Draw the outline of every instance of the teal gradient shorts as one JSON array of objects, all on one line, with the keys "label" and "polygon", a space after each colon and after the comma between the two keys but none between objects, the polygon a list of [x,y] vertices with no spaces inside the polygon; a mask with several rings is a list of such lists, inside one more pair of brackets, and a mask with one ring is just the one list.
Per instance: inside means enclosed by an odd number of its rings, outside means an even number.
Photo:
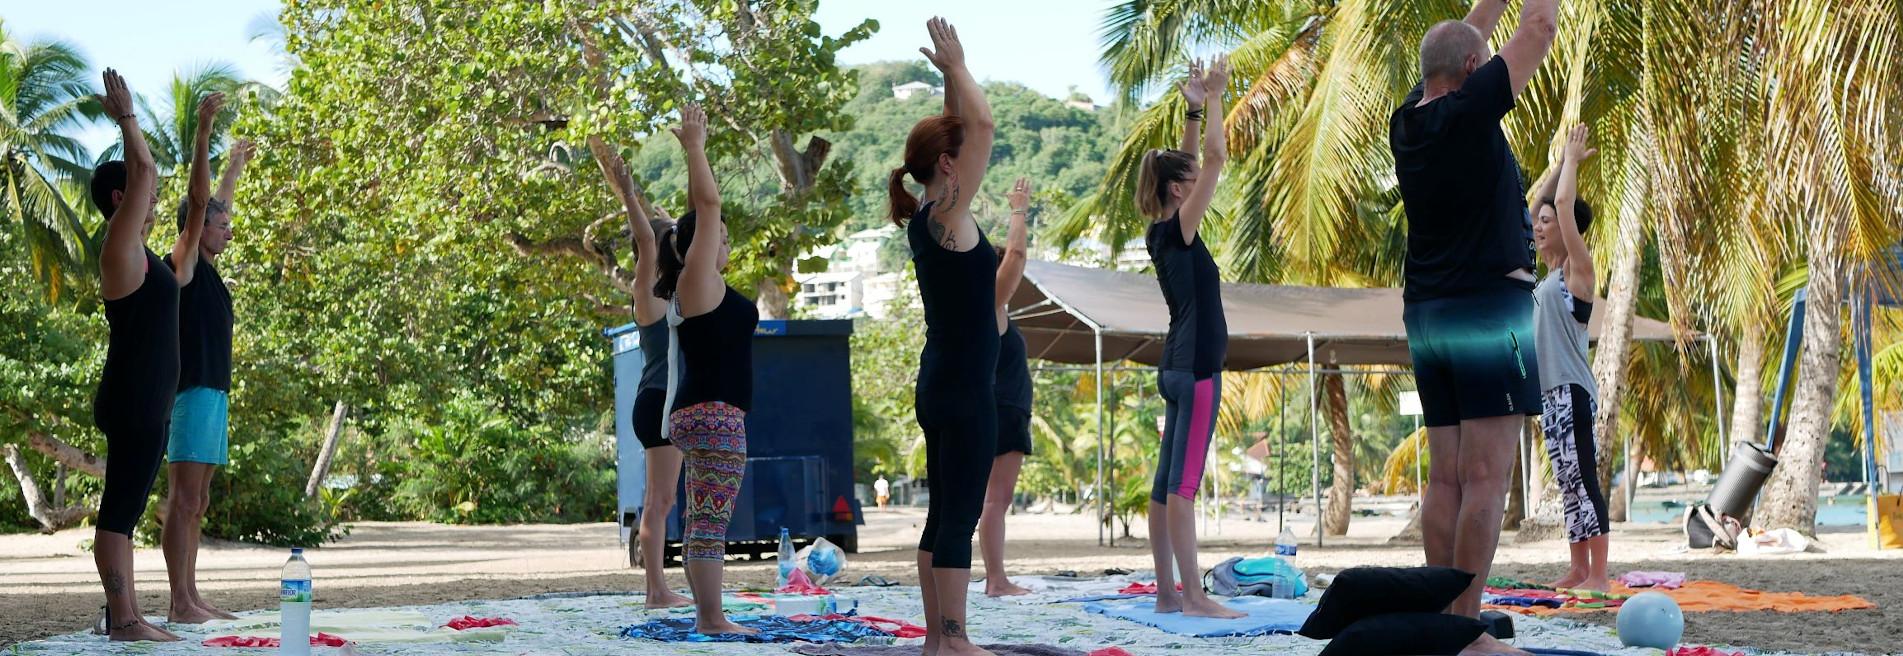
[{"label": "teal gradient shorts", "polygon": [[1449,297],[1405,302],[1404,320],[1426,427],[1457,426],[1461,421],[1504,416],[1540,416],[1542,405],[1532,327],[1534,308],[1529,284],[1503,279],[1500,285]]},{"label": "teal gradient shorts", "polygon": [[228,465],[228,397],[226,392],[208,387],[192,387],[178,394],[173,407],[167,456],[170,462],[192,462],[216,465]]}]

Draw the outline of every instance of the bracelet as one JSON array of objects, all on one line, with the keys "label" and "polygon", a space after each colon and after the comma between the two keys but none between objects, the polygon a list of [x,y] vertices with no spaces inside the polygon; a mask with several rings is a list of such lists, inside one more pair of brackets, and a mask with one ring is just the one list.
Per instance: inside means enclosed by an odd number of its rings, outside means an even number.
[{"label": "bracelet", "polygon": [[136,115],[129,113],[127,114],[116,117],[116,120],[119,121],[131,120],[136,119]]},{"label": "bracelet", "polygon": [[1205,112],[1202,108],[1188,110],[1186,113],[1187,120],[1198,121],[1202,121],[1205,116]]}]

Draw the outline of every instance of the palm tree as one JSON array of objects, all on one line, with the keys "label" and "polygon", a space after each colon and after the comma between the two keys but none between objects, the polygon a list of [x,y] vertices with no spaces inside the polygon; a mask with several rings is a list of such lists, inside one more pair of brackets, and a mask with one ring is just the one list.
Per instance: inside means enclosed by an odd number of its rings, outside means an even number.
[{"label": "palm tree", "polygon": [[24,231],[32,266],[49,300],[57,302],[74,274],[86,275],[84,242],[87,234],[82,209],[76,208],[62,188],[89,175],[90,156],[73,134],[85,124],[98,118],[99,111],[93,99],[90,66],[72,45],[59,41],[19,41],[0,24],[0,213]]},{"label": "palm tree", "polygon": [[1892,55],[1903,48],[1903,4],[1895,0],[1802,0],[1769,7],[1762,36],[1767,50],[1765,132],[1769,151],[1779,155],[1768,163],[1767,197],[1789,201],[1779,206],[1782,218],[1801,224],[1809,273],[1801,363],[1791,408],[1791,421],[1779,463],[1764,491],[1756,523],[1764,527],[1813,529],[1824,444],[1830,434],[1832,405],[1838,388],[1843,343],[1840,299],[1856,286],[1860,263],[1874,261],[1903,233],[1903,191],[1895,177],[1896,162],[1903,161],[1903,134],[1896,121],[1903,108],[1903,63]]}]

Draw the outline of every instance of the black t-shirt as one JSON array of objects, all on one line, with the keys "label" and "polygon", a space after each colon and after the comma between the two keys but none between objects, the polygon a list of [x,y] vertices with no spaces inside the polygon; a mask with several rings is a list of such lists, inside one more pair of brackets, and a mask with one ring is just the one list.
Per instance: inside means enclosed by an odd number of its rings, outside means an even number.
[{"label": "black t-shirt", "polygon": [[1220,272],[1200,234],[1190,244],[1183,241],[1180,216],[1172,216],[1169,220],[1152,223],[1146,235],[1146,243],[1169,313],[1169,327],[1160,369],[1189,371],[1199,378],[1207,377],[1221,370],[1226,356],[1227,328],[1220,293]]},{"label": "black t-shirt", "polygon": [[229,291],[215,267],[201,256],[198,260],[190,283],[179,290],[179,334],[180,368],[177,389],[181,391],[196,387],[205,387],[228,392],[230,388],[232,339],[234,316]]},{"label": "black t-shirt", "polygon": [[995,396],[997,404],[1029,412],[1033,401],[1033,393],[1028,367],[1028,360],[1026,343],[1014,320],[1007,320],[1007,329],[1000,337],[1000,346],[997,358]]},{"label": "black t-shirt", "polygon": [[1408,223],[1408,235],[1404,299],[1421,300],[1455,295],[1500,283],[1512,271],[1532,268],[1532,231],[1519,168],[1499,122],[1515,105],[1507,63],[1497,56],[1473,72],[1460,89],[1417,108],[1425,90],[1418,85],[1390,118],[1390,144]]}]

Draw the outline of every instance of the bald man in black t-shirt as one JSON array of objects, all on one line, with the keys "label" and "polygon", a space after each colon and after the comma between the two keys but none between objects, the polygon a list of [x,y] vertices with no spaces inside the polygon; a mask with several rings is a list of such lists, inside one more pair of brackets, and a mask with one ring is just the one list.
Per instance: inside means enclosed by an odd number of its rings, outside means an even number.
[{"label": "bald man in black t-shirt", "polygon": [[[1525,0],[1517,29],[1496,57],[1489,52],[1487,39],[1508,7],[1508,0],[1478,0],[1464,21],[1443,21],[1426,32],[1421,45],[1422,81],[1391,116],[1390,143],[1408,222],[1404,318],[1428,432],[1431,476],[1421,509],[1427,563],[1475,573],[1476,578],[1448,612],[1475,618],[1497,543],[1522,417],[1540,414],[1538,376],[1532,337],[1533,266],[1530,225],[1518,163],[1509,148],[1500,123],[1547,54],[1555,37],[1558,0]],[[1464,654],[1520,653],[1484,634]]]}]

